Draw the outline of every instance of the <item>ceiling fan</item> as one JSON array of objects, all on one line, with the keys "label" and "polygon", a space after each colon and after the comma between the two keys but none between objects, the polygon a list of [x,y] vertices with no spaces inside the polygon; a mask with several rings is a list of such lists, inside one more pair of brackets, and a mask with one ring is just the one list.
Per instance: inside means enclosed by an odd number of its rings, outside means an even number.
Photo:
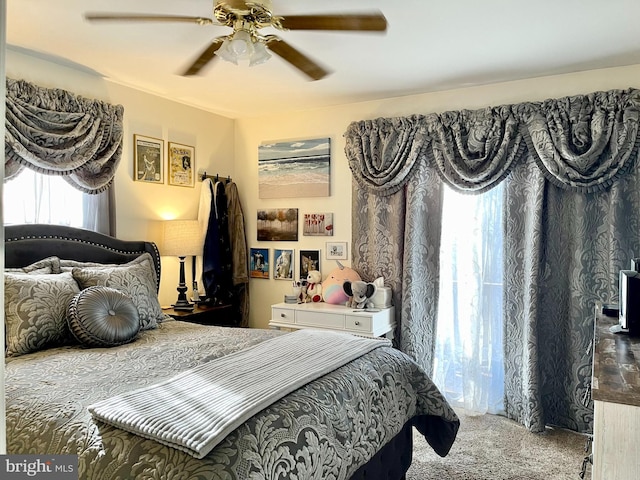
[{"label": "ceiling fan", "polygon": [[271,57],[269,51],[278,55],[313,80],[318,80],[330,73],[313,60],[296,49],[277,36],[272,34],[262,35],[259,30],[270,26],[282,31],[293,30],[364,31],[385,32],[387,25],[385,17],[379,12],[360,14],[330,14],[277,16],[272,13],[272,0],[216,0],[213,12],[213,18],[173,15],[86,13],[85,18],[90,21],[135,21],[195,23],[201,25],[215,25],[231,27],[234,31],[229,35],[216,37],[212,41],[181,75],[188,76],[198,74],[206,65],[217,57],[237,64],[239,60],[248,60],[251,66],[263,63]]}]

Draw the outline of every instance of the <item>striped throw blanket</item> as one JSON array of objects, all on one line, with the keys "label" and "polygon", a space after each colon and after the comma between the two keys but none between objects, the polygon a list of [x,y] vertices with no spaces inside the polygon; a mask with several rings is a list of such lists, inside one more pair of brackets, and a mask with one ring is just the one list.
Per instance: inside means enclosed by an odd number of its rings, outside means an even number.
[{"label": "striped throw blanket", "polygon": [[388,340],[370,339],[329,331],[299,330],[266,341],[246,349],[211,361],[154,385],[112,397],[89,406],[89,410],[94,419],[146,438],[152,439],[188,453],[197,458],[203,458],[232,431],[252,416],[286,395],[315,379],[379,347],[391,345]]}]

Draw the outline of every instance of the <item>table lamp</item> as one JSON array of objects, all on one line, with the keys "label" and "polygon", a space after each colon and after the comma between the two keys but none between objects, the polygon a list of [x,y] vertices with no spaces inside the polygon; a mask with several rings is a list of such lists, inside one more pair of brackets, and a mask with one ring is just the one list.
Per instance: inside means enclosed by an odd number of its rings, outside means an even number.
[{"label": "table lamp", "polygon": [[186,256],[193,256],[202,255],[203,249],[203,237],[200,225],[197,220],[170,220],[163,223],[163,231],[160,251],[162,256],[178,256],[180,261],[180,270],[179,283],[177,289],[179,293],[176,303],[172,305],[175,310],[193,310],[194,305],[188,301],[186,293],[188,289],[185,279],[185,260]]}]

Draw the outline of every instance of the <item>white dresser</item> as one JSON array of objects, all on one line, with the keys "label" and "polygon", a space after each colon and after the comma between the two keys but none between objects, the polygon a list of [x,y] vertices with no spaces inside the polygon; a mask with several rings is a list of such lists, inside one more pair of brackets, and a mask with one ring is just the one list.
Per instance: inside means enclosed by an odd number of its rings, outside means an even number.
[{"label": "white dresser", "polygon": [[358,310],[341,305],[336,305],[320,302],[316,303],[293,304],[281,303],[272,305],[271,319],[268,325],[272,328],[279,328],[300,329],[311,328],[345,332],[368,337],[374,337],[385,336],[392,340],[395,326],[394,307],[382,309],[368,310]]}]

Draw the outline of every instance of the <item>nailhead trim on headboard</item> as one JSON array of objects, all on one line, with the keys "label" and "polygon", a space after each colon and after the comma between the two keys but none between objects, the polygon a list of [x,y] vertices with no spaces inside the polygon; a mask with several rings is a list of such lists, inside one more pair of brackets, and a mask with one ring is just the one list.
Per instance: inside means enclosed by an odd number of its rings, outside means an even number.
[{"label": "nailhead trim on headboard", "polygon": [[[15,225],[15,226],[5,226],[5,244],[31,240],[60,240],[66,242],[76,242],[80,244],[88,245],[120,255],[141,255],[149,250],[143,249],[123,249],[112,246],[104,242],[96,242],[80,238],[76,238],[68,234],[62,235],[58,235],[54,234],[50,235],[31,234],[25,235],[11,235],[11,230],[24,228],[37,229],[38,225]],[[152,242],[145,241],[142,243],[153,251],[152,255],[157,275],[157,287],[159,287],[161,267],[160,260],[160,254],[156,244]],[[77,232],[82,235],[102,235],[95,232],[91,232],[81,229],[74,229],[70,227],[59,227],[65,229],[66,232]],[[125,244],[129,241],[121,240],[113,237],[103,236],[107,239],[111,239],[115,242]],[[56,255],[56,252],[49,252],[45,248],[44,256]],[[56,226],[46,225],[45,229],[55,229]]]}]

